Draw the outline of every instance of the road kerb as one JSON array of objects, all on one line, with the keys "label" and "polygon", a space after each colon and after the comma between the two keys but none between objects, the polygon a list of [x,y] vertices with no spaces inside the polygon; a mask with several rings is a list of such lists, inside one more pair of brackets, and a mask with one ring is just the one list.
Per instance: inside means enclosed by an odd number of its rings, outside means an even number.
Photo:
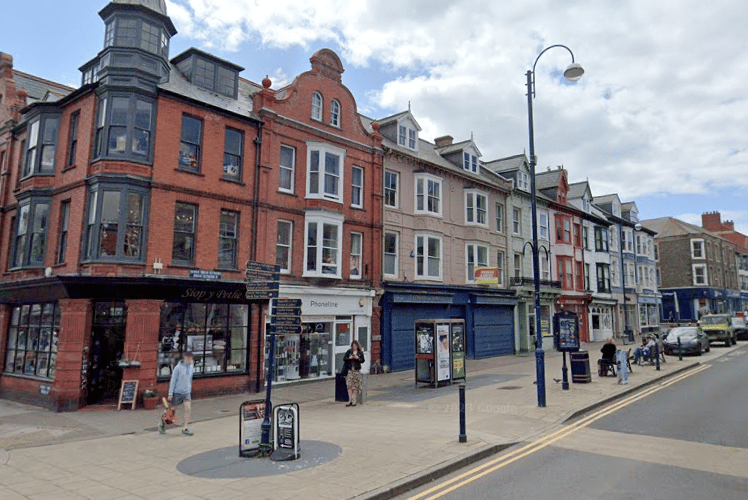
[{"label": "road kerb", "polygon": [[[525,442],[519,439],[517,442],[488,445],[445,462],[428,468],[421,472],[412,475],[371,491],[355,496],[350,500],[389,500],[450,474],[467,466],[504,451]],[[589,405],[574,412],[570,415],[559,419],[555,424],[563,424],[576,419],[596,409],[609,404],[648,387],[695,368],[702,364],[697,361],[673,371],[661,375],[648,381]]]}]

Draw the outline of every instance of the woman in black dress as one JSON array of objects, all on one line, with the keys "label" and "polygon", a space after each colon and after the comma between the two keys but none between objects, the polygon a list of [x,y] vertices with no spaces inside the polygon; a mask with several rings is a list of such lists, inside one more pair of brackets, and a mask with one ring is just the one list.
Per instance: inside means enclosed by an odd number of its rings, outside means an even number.
[{"label": "woman in black dress", "polygon": [[356,406],[358,396],[362,391],[362,381],[361,366],[365,360],[363,352],[359,343],[354,340],[351,344],[351,348],[344,354],[344,365],[343,370],[346,375],[346,383],[349,396],[349,403],[345,406]]}]

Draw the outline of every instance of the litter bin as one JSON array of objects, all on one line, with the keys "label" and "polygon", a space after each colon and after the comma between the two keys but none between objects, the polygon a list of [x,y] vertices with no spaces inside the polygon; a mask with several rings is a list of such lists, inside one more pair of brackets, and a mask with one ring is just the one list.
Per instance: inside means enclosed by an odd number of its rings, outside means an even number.
[{"label": "litter bin", "polygon": [[589,352],[586,350],[581,350],[579,351],[570,353],[570,366],[572,374],[572,381],[575,383],[590,383],[592,379],[589,360]]},{"label": "litter bin", "polygon": [[336,373],[335,382],[335,402],[348,402],[349,400],[347,389],[346,381],[344,375],[340,373]]}]

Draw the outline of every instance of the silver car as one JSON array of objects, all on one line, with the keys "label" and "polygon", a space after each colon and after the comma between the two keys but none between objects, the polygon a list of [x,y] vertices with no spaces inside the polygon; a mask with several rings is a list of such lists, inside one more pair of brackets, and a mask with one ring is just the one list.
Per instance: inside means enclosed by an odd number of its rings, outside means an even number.
[{"label": "silver car", "polygon": [[688,353],[700,355],[704,352],[710,352],[710,345],[708,336],[704,333],[700,327],[676,327],[671,330],[663,342],[665,353],[671,355],[678,355],[678,340],[680,337],[682,353],[686,354]]}]

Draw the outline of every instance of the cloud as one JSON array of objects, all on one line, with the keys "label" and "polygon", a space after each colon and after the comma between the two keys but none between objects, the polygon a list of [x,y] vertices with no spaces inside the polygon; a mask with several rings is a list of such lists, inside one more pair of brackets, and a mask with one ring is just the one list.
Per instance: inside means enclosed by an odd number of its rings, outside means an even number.
[{"label": "cloud", "polygon": [[182,32],[209,46],[231,51],[252,44],[281,49],[300,47],[310,51],[324,45],[337,46],[347,66],[379,69],[388,80],[358,97],[367,113],[382,116],[411,106],[428,140],[447,133],[464,140],[472,131],[485,160],[515,154],[528,148],[525,73],[543,47],[556,43],[568,44],[587,72],[577,84],[563,84],[559,76],[571,59],[563,49],[555,49],[542,56],[536,68],[535,136],[540,168],[564,163],[574,180],[590,178],[595,193],[619,192],[624,199],[675,194],[708,194],[727,188],[748,188],[748,114],[744,83],[748,76],[748,61],[741,52],[748,39],[743,21],[748,17],[748,3],[737,0],[682,0],[601,2],[530,0],[523,2],[497,2],[489,0],[359,0],[278,0],[270,3],[251,0],[169,0],[169,11]]}]

